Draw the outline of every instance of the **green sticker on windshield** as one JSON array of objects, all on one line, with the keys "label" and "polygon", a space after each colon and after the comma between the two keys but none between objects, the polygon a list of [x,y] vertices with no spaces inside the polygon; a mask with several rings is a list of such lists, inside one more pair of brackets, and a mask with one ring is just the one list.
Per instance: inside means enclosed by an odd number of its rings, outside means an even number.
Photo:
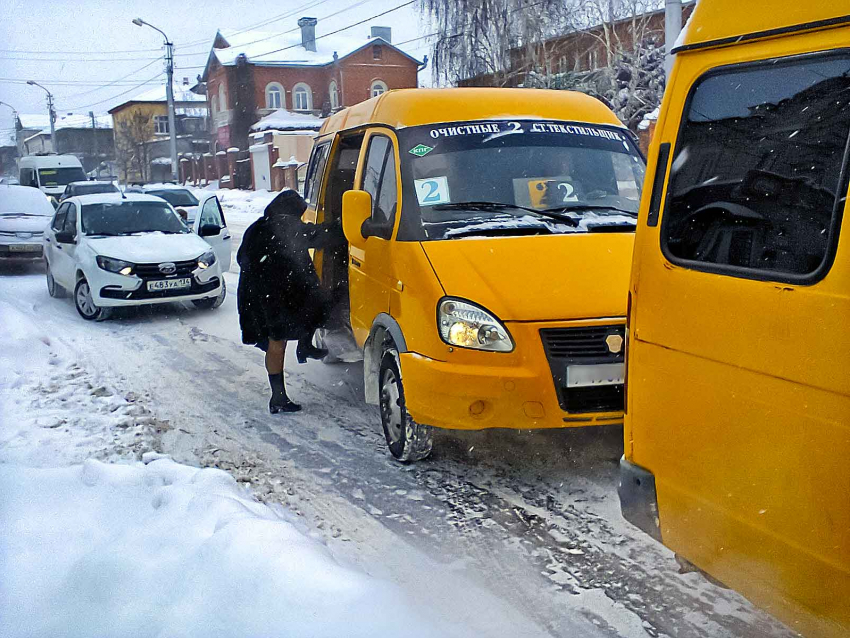
[{"label": "green sticker on windshield", "polygon": [[409,150],[409,153],[419,157],[425,156],[433,150],[433,147],[428,146],[423,144],[420,144]]}]

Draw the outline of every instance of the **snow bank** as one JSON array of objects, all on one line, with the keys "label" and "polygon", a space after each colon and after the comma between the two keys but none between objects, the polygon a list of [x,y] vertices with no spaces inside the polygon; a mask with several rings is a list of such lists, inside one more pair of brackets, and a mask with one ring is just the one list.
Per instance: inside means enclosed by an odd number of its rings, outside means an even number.
[{"label": "snow bank", "polygon": [[5,521],[0,531],[0,611],[6,636],[87,636],[134,637],[283,636],[304,637],[441,636],[447,633],[425,623],[395,587],[337,564],[327,548],[301,531],[291,514],[255,502],[228,473],[213,469],[200,470],[162,459],[147,464],[109,465],[94,460],[63,469],[39,469],[0,464],[0,520]]}]

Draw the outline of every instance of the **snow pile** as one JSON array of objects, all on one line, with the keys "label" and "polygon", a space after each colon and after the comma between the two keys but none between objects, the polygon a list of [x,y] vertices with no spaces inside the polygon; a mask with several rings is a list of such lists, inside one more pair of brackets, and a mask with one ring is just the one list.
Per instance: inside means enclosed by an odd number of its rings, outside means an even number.
[{"label": "snow pile", "polygon": [[278,109],[260,120],[251,127],[251,131],[265,131],[269,130],[292,131],[306,131],[310,132],[319,130],[324,122],[323,118],[315,116],[309,113],[298,113],[282,109]]},{"label": "snow pile", "polygon": [[38,469],[0,464],[0,520],[5,521],[0,531],[0,611],[6,636],[208,637],[291,636],[435,636],[447,633],[427,625],[395,587],[339,565],[327,548],[301,531],[291,515],[254,501],[228,473],[213,469],[194,469],[162,458],[146,464],[109,465],[96,461],[61,469]]}]

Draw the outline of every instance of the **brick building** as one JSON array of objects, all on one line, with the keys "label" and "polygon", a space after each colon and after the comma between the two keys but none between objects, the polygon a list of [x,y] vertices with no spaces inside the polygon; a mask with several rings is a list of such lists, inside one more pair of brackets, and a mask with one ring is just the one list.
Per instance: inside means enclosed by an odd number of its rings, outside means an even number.
[{"label": "brick building", "polygon": [[417,87],[417,72],[423,64],[391,43],[392,37],[390,27],[372,27],[370,37],[354,38],[339,34],[324,36],[316,34],[317,19],[305,17],[298,20],[298,29],[280,35],[253,31],[229,34],[223,31],[217,33],[201,80],[206,86],[214,150],[225,150],[232,147],[248,148],[250,126],[280,108],[305,114],[323,115],[360,102],[391,89]]}]

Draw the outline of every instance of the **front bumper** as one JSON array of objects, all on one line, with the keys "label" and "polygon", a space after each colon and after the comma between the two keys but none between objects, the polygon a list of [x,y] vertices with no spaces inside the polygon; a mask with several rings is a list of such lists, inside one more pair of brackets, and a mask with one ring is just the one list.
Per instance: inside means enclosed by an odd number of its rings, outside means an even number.
[{"label": "front bumper", "polygon": [[[190,275],[182,275],[191,278],[191,288],[151,291],[147,290],[147,282],[153,279],[133,276],[126,276],[99,270],[96,282],[90,279],[94,300],[97,305],[103,307],[119,307],[196,300],[219,296],[221,289],[221,273],[197,270]],[[158,281],[165,278],[158,276]]]},{"label": "front bumper", "polygon": [[441,428],[475,430],[489,428],[534,429],[576,427],[622,423],[623,409],[593,409],[568,411],[559,378],[553,378],[553,365],[544,347],[540,332],[551,329],[612,325],[611,320],[594,320],[585,322],[557,322],[507,325],[517,346],[513,353],[449,350],[445,362],[412,353],[401,353],[400,358],[407,410],[417,422]]}]

